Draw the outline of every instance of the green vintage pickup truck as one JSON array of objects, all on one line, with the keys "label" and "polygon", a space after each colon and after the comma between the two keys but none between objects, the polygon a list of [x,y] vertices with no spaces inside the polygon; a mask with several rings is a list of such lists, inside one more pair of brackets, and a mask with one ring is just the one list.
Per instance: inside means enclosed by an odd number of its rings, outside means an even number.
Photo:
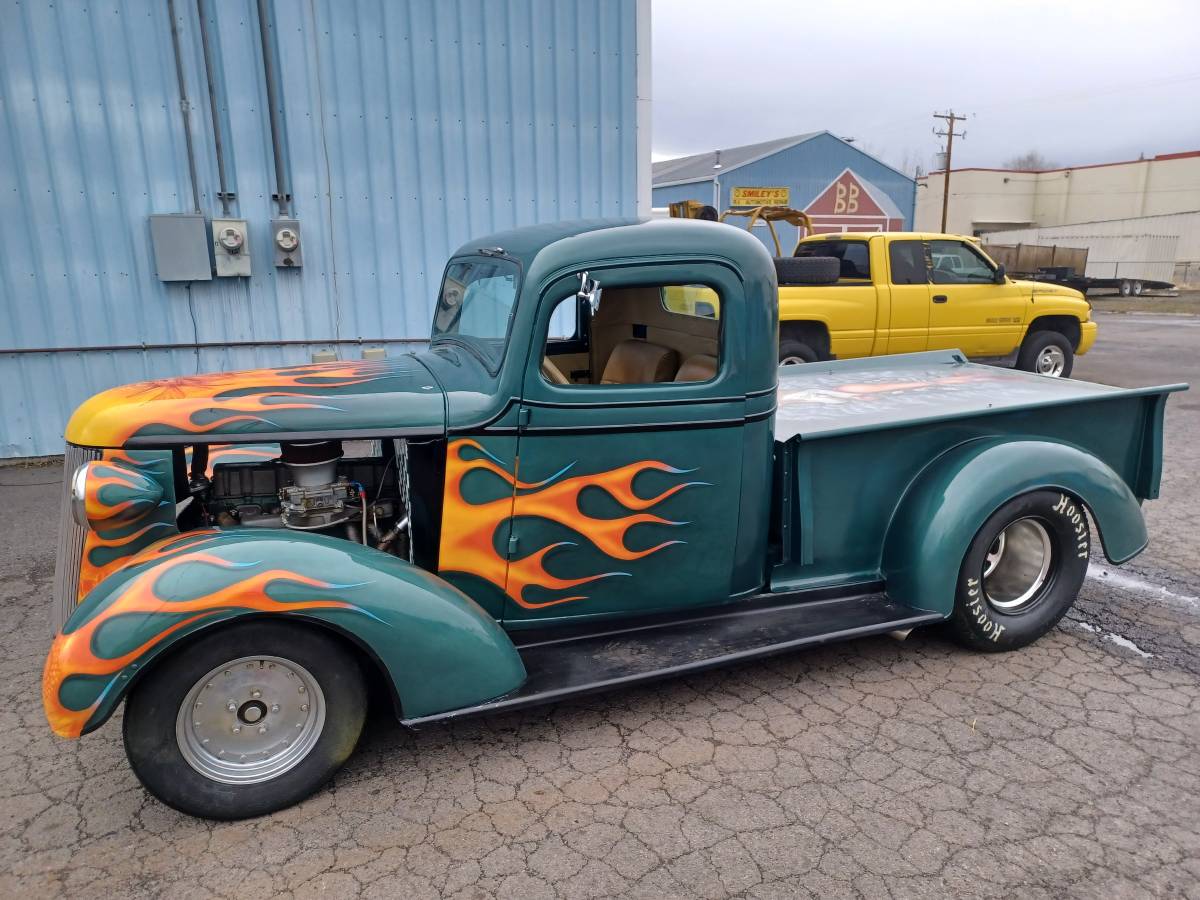
[{"label": "green vintage pickup truck", "polygon": [[254,816],[295,803],[317,790],[352,753],[364,722],[369,685],[378,684],[409,727],[507,710],[826,642],[940,624],[969,648],[1012,651],[1048,632],[1072,605],[1086,573],[1095,522],[1106,558],[1119,564],[1148,542],[1139,504],[1159,492],[1164,405],[1177,386],[1127,390],[972,365],[954,350],[777,369],[777,284],[772,260],[754,236],[701,222],[608,220],[531,227],[469,242],[446,266],[428,349],[394,358],[177,378],[113,388],[82,404],[67,427],[66,484],[55,584],[55,633],[43,676],[44,709],[56,734],[73,738],[101,726],[124,699],[124,742],[134,771],[150,791],[174,808],[215,819]]}]

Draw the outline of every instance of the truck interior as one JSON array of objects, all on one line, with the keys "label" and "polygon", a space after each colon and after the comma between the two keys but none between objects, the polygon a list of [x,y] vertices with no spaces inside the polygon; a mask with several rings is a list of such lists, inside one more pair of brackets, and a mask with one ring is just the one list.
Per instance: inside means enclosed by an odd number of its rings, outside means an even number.
[{"label": "truck interior", "polygon": [[555,310],[540,367],[546,380],[558,385],[649,384],[708,381],[716,376],[720,357],[720,298],[712,288],[702,285],[656,285],[605,290],[602,303],[594,313],[574,296],[564,299]]}]

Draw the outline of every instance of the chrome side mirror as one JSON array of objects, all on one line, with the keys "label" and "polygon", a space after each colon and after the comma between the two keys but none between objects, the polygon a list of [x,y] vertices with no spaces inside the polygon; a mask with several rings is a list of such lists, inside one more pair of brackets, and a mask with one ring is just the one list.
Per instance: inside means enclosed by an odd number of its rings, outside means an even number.
[{"label": "chrome side mirror", "polygon": [[600,284],[589,276],[587,270],[577,274],[580,280],[580,287],[577,293],[577,299],[587,302],[593,315],[599,310],[602,291]]}]

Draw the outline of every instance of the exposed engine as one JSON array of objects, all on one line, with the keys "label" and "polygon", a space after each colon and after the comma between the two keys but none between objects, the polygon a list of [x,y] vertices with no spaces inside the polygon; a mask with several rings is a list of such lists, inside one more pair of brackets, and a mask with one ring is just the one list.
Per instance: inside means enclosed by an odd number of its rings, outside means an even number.
[{"label": "exposed engine", "polygon": [[346,453],[340,440],[282,443],[279,458],[264,461],[220,463],[214,466],[204,505],[209,519],[224,527],[265,527],[324,532],[403,556],[409,555],[408,518],[406,507],[408,470],[405,441],[348,441],[352,456]]}]

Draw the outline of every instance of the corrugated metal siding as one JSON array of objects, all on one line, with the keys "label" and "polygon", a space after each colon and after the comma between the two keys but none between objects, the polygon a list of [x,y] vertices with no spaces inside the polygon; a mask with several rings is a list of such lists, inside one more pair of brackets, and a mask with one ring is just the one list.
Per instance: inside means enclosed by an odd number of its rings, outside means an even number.
[{"label": "corrugated metal siding", "polygon": [[[732,188],[742,186],[786,186],[791,189],[791,205],[802,210],[847,168],[876,185],[890,197],[905,217],[905,228],[913,228],[916,182],[868,155],[828,134],[821,134],[805,142],[748,165],[721,173],[721,193],[719,209],[725,211],[729,206]],[[712,203],[712,181],[657,188],[653,191],[653,206],[662,207],[681,200],[694,199]],[[787,225],[777,225],[781,243],[788,251],[797,238],[797,229]],[[773,251],[769,231],[764,227],[755,229],[755,233]]]},{"label": "corrugated metal siding", "polygon": [[[272,30],[279,63],[288,173],[304,249],[303,269],[274,269],[269,243],[274,177],[257,18],[253,0],[210,1],[216,72],[235,216],[248,218],[253,277],[182,284],[158,282],[149,240],[148,214],[191,210],[191,200],[166,4],[152,0],[88,6],[0,1],[0,287],[0,348],[263,342],[257,347],[0,355],[0,457],[60,452],[65,418],[83,398],[110,385],[171,374],[301,362],[331,341],[424,338],[444,257],[470,236],[537,221],[636,213],[636,0],[399,2],[312,0],[278,5]],[[194,1],[176,0],[203,212],[218,216],[215,154]]]}]

